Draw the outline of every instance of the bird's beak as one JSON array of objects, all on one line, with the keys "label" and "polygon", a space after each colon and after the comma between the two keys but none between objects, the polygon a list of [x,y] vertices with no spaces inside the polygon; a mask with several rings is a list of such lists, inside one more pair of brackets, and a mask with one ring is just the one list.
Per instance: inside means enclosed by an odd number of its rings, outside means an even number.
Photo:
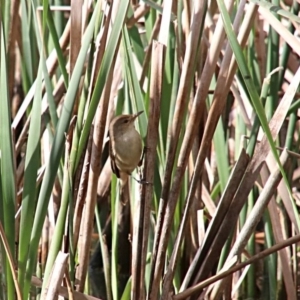
[{"label": "bird's beak", "polygon": [[133,120],[134,120],[140,115],[144,112],[142,111],[139,112],[133,115]]}]

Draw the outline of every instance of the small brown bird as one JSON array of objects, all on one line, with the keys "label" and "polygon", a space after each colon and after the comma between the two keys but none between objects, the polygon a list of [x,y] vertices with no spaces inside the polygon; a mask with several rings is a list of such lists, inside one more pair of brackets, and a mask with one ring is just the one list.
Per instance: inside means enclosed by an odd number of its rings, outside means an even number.
[{"label": "small brown bird", "polygon": [[136,119],[143,111],[138,112],[138,113],[130,115],[121,115],[114,118],[111,122],[109,128],[110,145],[109,148],[111,163],[111,167],[116,176],[121,179],[122,186],[126,184],[128,178],[136,167],[141,164],[142,160],[142,151],[143,153],[142,140],[140,134],[135,130],[134,122]]}]

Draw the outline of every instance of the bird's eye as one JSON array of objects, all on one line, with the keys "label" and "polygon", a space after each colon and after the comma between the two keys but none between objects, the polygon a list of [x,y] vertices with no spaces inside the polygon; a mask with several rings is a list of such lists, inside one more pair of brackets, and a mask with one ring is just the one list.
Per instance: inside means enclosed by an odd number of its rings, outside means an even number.
[{"label": "bird's eye", "polygon": [[128,123],[130,121],[127,119],[123,121],[125,122],[123,123]]}]

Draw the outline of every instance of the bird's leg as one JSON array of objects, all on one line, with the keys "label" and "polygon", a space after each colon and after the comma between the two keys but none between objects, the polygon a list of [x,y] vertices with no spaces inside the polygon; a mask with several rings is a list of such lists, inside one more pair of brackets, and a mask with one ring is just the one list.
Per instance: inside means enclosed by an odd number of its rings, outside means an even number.
[{"label": "bird's leg", "polygon": [[[141,158],[138,165],[139,168],[142,164],[146,153],[148,149],[151,149],[148,147],[144,146]],[[147,184],[151,185],[149,184],[153,185],[153,183],[148,182],[143,178],[139,180],[135,178],[132,176],[139,184],[145,184],[149,185]]]},{"label": "bird's leg", "polygon": [[142,164],[146,153],[149,148],[149,147],[144,146],[143,150],[142,155],[138,164],[139,168]]},{"label": "bird's leg", "polygon": [[146,185],[150,184],[154,185],[152,183],[148,182],[143,179],[138,179],[134,177],[131,173],[129,173],[127,174],[131,176],[131,178],[133,178],[137,183],[142,184],[146,184]]},{"label": "bird's leg", "polygon": [[140,179],[140,180],[131,175],[131,176],[137,183],[142,184],[149,185],[153,185],[153,183],[145,181],[144,179]]}]

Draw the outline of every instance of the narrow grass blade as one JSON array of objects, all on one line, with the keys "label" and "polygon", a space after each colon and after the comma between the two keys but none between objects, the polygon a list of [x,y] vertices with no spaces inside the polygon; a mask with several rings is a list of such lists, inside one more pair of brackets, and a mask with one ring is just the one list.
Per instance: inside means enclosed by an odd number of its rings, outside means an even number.
[{"label": "narrow grass blade", "polygon": [[82,72],[87,52],[91,41],[99,7],[99,2],[96,6],[89,24],[83,38],[82,46],[74,70],[65,98],[63,109],[55,136],[53,142],[52,149],[50,153],[49,161],[46,169],[39,196],[33,227],[29,252],[29,259],[27,265],[26,280],[30,280],[33,270],[36,257],[37,249],[42,230],[43,224],[47,210],[49,200],[59,164],[62,157],[65,136],[65,132],[67,131],[71,117],[75,98]]},{"label": "narrow grass blade", "polygon": [[[10,117],[11,113],[10,101],[8,93],[6,49],[6,43],[4,33],[4,29],[1,16],[0,18],[0,88],[1,92],[0,111],[0,119],[1,123],[0,130],[0,178],[1,182],[0,209],[1,211],[0,216],[4,229],[10,250],[11,253],[15,253],[15,221],[14,217],[15,211],[16,191],[15,174],[15,162],[12,133],[10,125],[11,121]],[[7,295],[8,299],[14,299],[14,285],[8,258],[3,261],[3,276],[2,278],[5,282],[7,290]]]}]

